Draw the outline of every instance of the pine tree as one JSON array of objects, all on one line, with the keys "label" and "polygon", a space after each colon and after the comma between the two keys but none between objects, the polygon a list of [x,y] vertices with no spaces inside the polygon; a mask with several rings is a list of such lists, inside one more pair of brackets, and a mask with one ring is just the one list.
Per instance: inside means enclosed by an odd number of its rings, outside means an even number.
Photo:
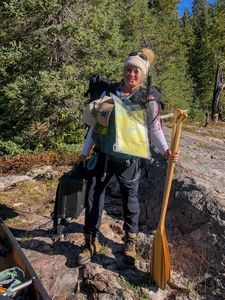
[{"label": "pine tree", "polygon": [[[214,85],[214,81],[216,69],[218,61],[218,59],[220,59],[222,72],[223,74],[223,78],[225,78],[225,30],[224,21],[225,1],[223,0],[217,0],[216,3],[209,8],[209,14],[211,18],[211,25],[212,23],[211,29],[209,33],[209,36],[211,43],[214,46],[211,48],[212,54],[212,72],[211,77]],[[225,98],[224,92],[222,92],[221,95],[221,103],[223,115],[223,119],[224,118],[224,114]],[[218,57],[219,49],[220,51],[220,57]],[[213,94],[213,87],[212,89],[212,96]],[[211,104],[210,107],[211,109]]]},{"label": "pine tree", "polygon": [[191,75],[195,85],[194,93],[194,97],[195,105],[202,108],[207,108],[211,99],[212,95],[212,78],[209,73],[212,73],[212,63],[211,65],[212,57],[212,46],[209,35],[211,25],[211,20],[208,14],[207,0],[195,0],[193,3],[193,20],[192,18],[195,40],[189,59],[190,63],[190,69]]},{"label": "pine tree", "polygon": [[189,55],[193,48],[195,40],[194,31],[193,29],[192,20],[187,7],[185,7],[184,11],[184,15],[182,16],[181,21],[182,27],[181,25],[182,31],[182,42],[184,45],[187,52],[186,56],[187,55]]},{"label": "pine tree", "polygon": [[119,17],[117,17],[117,7],[109,1],[78,1],[60,0],[46,1],[42,0],[20,1],[11,0],[1,2],[0,18],[1,22],[1,29],[0,72],[1,76],[0,87],[0,108],[4,113],[0,122],[0,138],[5,140],[12,139],[24,147],[35,149],[54,147],[60,147],[65,143],[75,143],[80,141],[83,134],[81,116],[84,100],[84,92],[87,87],[87,80],[91,73],[99,72],[116,79],[119,68],[121,46],[123,41],[120,35]]},{"label": "pine tree", "polygon": [[68,106],[76,89],[75,83],[75,72],[74,68],[64,64],[66,52],[63,47],[67,45],[62,33],[64,20],[65,5],[66,1],[16,1],[13,0],[1,2],[1,10],[0,15],[2,36],[0,41],[2,46],[0,54],[1,60],[0,70],[1,76],[0,88],[1,108],[4,113],[0,123],[1,138],[6,139],[13,139],[24,147],[34,149],[51,146],[57,143],[61,143],[64,140],[65,130],[76,116],[75,109],[78,105],[76,104],[73,109],[69,110]]},{"label": "pine tree", "polygon": [[[153,30],[154,32],[154,48],[157,56],[155,68],[157,82],[161,88],[167,103],[167,110],[171,111],[174,107],[187,108],[192,101],[192,82],[188,75],[187,70],[186,48],[182,42],[182,31],[177,7],[178,1],[167,1],[161,0],[159,1],[154,1],[153,8],[150,9],[157,21]],[[150,27],[149,31],[153,29]]]},{"label": "pine tree", "polygon": [[[156,55],[155,63],[151,66],[153,83],[160,86],[167,104],[167,110],[171,111],[175,107],[188,108],[192,102],[192,84],[191,75],[195,83],[195,97],[201,105],[210,98],[206,91],[206,83],[213,79],[209,72],[214,73],[215,51],[210,48],[209,40],[222,48],[224,44],[222,22],[223,15],[222,10],[223,1],[218,1],[218,5],[211,7],[208,15],[198,7],[204,7],[203,1],[195,1],[194,15],[191,19],[187,16],[181,20],[178,16],[177,6],[178,0],[167,1],[131,0],[118,1],[102,0],[79,0],[75,1],[69,0],[2,0],[0,6],[0,108],[3,113],[0,122],[0,140],[13,142],[25,149],[36,149],[59,148],[66,144],[70,145],[81,141],[84,130],[82,119],[82,111],[85,105],[84,93],[87,88],[89,75],[97,73],[114,81],[120,81],[122,77],[122,66],[124,58],[132,51],[145,47],[152,48]],[[221,35],[221,41],[216,42],[216,34]],[[206,63],[201,65],[202,58],[207,59]],[[201,16],[200,20],[196,17],[196,13]],[[207,29],[203,28],[206,23]]]}]

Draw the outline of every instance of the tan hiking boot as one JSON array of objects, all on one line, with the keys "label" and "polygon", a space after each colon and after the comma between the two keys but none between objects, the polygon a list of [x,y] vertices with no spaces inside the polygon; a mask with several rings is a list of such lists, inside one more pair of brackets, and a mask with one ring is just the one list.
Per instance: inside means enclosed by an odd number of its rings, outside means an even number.
[{"label": "tan hiking boot", "polygon": [[78,256],[78,263],[79,265],[83,265],[89,262],[90,262],[92,256],[100,251],[101,247],[101,246],[97,237],[92,237],[91,233],[87,235],[85,235],[85,241],[81,248],[81,250]]},{"label": "tan hiking boot", "polygon": [[136,251],[136,238],[137,234],[135,233],[127,233],[124,239],[124,248],[125,262],[129,264],[135,264],[135,259],[137,254]]}]

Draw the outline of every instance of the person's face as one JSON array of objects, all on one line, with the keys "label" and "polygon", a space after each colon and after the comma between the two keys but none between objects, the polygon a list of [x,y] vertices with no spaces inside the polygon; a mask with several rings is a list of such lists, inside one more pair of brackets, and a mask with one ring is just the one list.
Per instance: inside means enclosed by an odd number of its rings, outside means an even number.
[{"label": "person's face", "polygon": [[141,85],[142,85],[143,81],[143,75],[139,68],[138,68],[134,66],[130,65],[126,67],[124,71],[124,77],[125,85],[130,89],[132,89]]}]

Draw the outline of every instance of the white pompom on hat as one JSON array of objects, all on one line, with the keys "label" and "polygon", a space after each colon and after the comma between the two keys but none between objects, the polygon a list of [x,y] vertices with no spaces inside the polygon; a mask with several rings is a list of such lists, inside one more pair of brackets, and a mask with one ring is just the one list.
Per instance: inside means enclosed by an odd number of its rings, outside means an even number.
[{"label": "white pompom on hat", "polygon": [[134,52],[130,54],[129,55],[125,60],[124,63],[124,70],[128,65],[132,65],[139,68],[143,73],[145,77],[146,76],[147,76],[149,69],[150,65],[153,61],[155,56],[153,51],[151,49],[147,48],[142,48],[140,51]]}]

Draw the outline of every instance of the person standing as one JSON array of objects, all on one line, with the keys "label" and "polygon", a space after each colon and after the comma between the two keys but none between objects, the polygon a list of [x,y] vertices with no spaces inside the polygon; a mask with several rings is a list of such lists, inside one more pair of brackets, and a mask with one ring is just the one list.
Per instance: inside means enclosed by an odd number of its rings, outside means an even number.
[{"label": "person standing", "polygon": [[[89,262],[94,254],[99,253],[101,246],[98,238],[100,231],[101,219],[104,206],[105,189],[111,177],[115,175],[118,181],[122,197],[123,213],[124,221],[123,228],[125,233],[124,240],[124,254],[125,262],[129,264],[134,264],[136,255],[136,237],[138,232],[139,212],[140,214],[138,195],[138,191],[141,171],[140,164],[140,158],[138,156],[132,156],[127,154],[115,152],[112,147],[115,142],[115,114],[112,113],[109,120],[108,130],[104,136],[100,136],[98,123],[90,128],[85,141],[84,146],[79,159],[85,167],[87,157],[94,144],[95,150],[98,154],[95,176],[89,179],[87,183],[86,198],[86,203],[84,231],[85,241],[80,250],[78,257],[78,264],[83,265]],[[116,84],[116,94],[122,100],[130,97],[142,89],[149,71],[152,62],[154,58],[154,52],[150,49],[145,48],[140,51],[130,53],[123,63],[123,80],[121,84]],[[151,106],[147,101],[145,108],[148,115],[151,115],[151,121],[146,124],[148,127],[149,137],[151,141],[159,150],[166,160],[171,154],[173,160],[177,161],[179,156],[177,153],[172,155],[162,130],[157,99],[159,93],[152,88]],[[102,96],[106,96],[106,91]]]}]

